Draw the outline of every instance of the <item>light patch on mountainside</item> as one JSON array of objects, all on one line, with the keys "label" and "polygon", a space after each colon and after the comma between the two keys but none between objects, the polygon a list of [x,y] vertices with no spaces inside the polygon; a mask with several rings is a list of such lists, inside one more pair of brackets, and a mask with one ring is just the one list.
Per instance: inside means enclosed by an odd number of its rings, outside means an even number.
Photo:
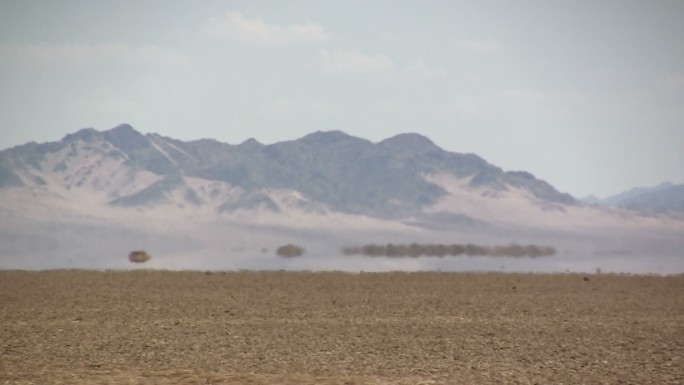
[{"label": "light patch on mountainside", "polygon": [[[217,207],[227,201],[233,201],[235,200],[244,193],[244,189],[234,186],[229,183],[220,181],[216,181],[193,177],[183,177],[185,185],[195,193],[196,193],[203,204],[212,207]],[[184,195],[183,199],[186,199]]]},{"label": "light patch on mountainside", "polygon": [[154,148],[155,149],[161,153],[166,159],[176,166],[178,166],[177,162],[156,142],[161,139],[158,136],[154,135],[148,135],[148,139],[150,139],[150,142]]},{"label": "light patch on mountainside", "polygon": [[[82,195],[78,197],[74,196],[70,198],[105,200],[116,196],[132,194],[159,180],[162,177],[146,170],[132,168],[126,163],[127,159],[125,154],[105,141],[99,141],[95,143],[88,143],[78,140],[64,147],[58,151],[46,153],[37,167],[23,169],[19,174],[25,185],[35,188],[48,190],[63,195]],[[42,184],[36,183],[36,179],[44,181]]]},{"label": "light patch on mountainside", "polygon": [[529,191],[507,185],[505,190],[493,190],[487,187],[472,187],[471,177],[462,178],[446,173],[425,175],[426,180],[443,188],[448,194],[425,210],[430,213],[447,212],[465,215],[494,224],[522,226],[532,228],[547,229],[551,228],[559,231],[594,232],[622,229],[659,231],[684,231],[684,222],[665,217],[644,216],[624,209],[599,207],[588,205],[562,205],[545,202],[532,195]]},{"label": "light patch on mountainside", "polygon": [[570,207],[561,205],[556,205],[540,201],[527,191],[509,185],[504,189],[493,189],[487,186],[479,187],[473,187],[471,182],[472,177],[459,178],[447,173],[438,173],[424,176],[426,180],[442,188],[449,193],[427,209],[428,212],[437,212],[444,211],[466,215],[489,222],[507,224],[536,224],[540,221],[545,223],[550,216],[563,215]]},{"label": "light patch on mountainside", "polygon": [[307,199],[297,191],[289,189],[263,189],[260,194],[263,198],[267,199],[278,207],[275,210],[264,206],[258,206],[250,208],[240,208],[228,213],[221,214],[221,218],[237,223],[276,227],[302,229],[324,229],[332,231],[346,231],[350,230],[359,231],[419,231],[400,222],[358,214],[351,214],[333,210],[320,203]]}]

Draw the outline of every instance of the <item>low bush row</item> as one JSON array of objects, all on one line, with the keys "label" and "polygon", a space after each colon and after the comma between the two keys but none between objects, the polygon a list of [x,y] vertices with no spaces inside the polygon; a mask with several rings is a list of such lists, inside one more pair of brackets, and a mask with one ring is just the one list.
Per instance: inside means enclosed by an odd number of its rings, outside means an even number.
[{"label": "low bush row", "polygon": [[511,244],[507,246],[498,246],[492,247],[469,244],[462,245],[458,244],[445,245],[443,244],[394,244],[390,243],[385,245],[370,244],[354,247],[350,247],[342,249],[343,254],[348,255],[356,255],[390,257],[414,257],[427,256],[434,257],[457,256],[465,255],[470,256],[520,257],[540,257],[553,255],[557,252],[553,247],[545,246]]}]

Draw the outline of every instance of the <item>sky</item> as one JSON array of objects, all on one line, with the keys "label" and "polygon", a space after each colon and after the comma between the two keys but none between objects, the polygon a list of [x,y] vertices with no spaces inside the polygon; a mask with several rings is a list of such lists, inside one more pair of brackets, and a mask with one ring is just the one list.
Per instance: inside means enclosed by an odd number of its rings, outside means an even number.
[{"label": "sky", "polygon": [[338,130],[376,142],[406,131],[423,134],[448,151],[477,154],[505,170],[524,170],[579,198],[591,194],[604,197],[638,186],[652,186],[665,181],[684,182],[684,1],[554,1],[200,1],[0,0],[0,150],[31,141],[42,142],[60,140],[64,135],[89,126],[102,131],[126,122],[140,131],[184,140],[211,138],[236,145],[252,137],[265,144],[295,139],[318,130]]}]

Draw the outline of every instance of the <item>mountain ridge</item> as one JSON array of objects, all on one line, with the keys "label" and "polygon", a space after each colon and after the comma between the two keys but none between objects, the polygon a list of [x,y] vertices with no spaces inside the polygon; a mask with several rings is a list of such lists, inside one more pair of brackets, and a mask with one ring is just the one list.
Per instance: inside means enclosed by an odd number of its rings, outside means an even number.
[{"label": "mountain ridge", "polygon": [[684,212],[684,184],[676,185],[669,181],[667,181],[652,187],[635,187],[628,190],[611,196],[604,199],[595,198],[587,201],[589,203],[610,206],[620,207],[647,213]]},{"label": "mountain ridge", "polygon": [[[426,180],[425,174],[447,173],[460,178],[471,178],[470,187],[489,189],[493,194],[515,188],[526,190],[538,199],[555,204],[576,204],[570,195],[559,192],[549,184],[526,172],[506,172],[474,154],[463,154],[445,151],[423,135],[412,133],[400,134],[376,143],[338,131],[317,131],[297,139],[265,145],[253,139],[234,145],[208,139],[181,141],[153,133],[142,134],[126,123],[104,131],[87,128],[65,135],[61,141],[19,146],[0,151],[0,187],[38,187],[54,183],[54,175],[67,173],[62,182],[67,189],[89,183],[93,186],[106,184],[105,180],[115,173],[97,176],[97,180],[87,179],[107,167],[119,170],[131,181],[144,172],[150,181],[148,185],[126,195],[116,191],[108,191],[110,205],[132,207],[161,203],[175,193],[183,197],[181,204],[201,205],[204,199],[183,178],[197,178],[210,182],[222,182],[251,194],[264,189],[282,189],[296,191],[311,200],[337,211],[383,217],[406,216],[434,203],[447,194],[443,188]],[[237,202],[222,202],[221,207],[238,208]],[[52,171],[43,169],[52,163]]]}]

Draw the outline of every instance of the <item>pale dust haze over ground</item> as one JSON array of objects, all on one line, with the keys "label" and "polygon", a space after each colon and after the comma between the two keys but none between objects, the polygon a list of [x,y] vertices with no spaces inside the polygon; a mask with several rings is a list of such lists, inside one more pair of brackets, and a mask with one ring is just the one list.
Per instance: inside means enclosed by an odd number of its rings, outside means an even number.
[{"label": "pale dust haze over ground", "polygon": [[684,276],[658,277],[654,276],[434,273],[238,272],[99,271],[63,270],[38,272],[0,271],[0,331],[0,383],[15,384],[73,383],[78,384],[238,384],[418,384],[503,383],[684,384]]}]

